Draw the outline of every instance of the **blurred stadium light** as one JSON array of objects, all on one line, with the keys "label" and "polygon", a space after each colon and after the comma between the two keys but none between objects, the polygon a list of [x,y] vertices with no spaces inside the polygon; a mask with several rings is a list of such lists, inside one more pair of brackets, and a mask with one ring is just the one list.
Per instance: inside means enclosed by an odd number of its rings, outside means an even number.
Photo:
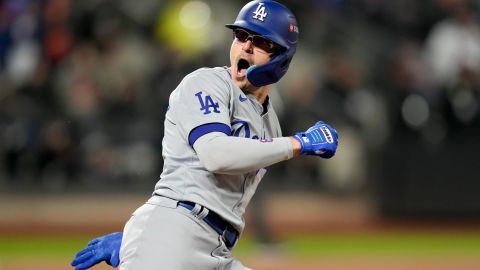
[{"label": "blurred stadium light", "polygon": [[167,44],[173,48],[178,50],[183,56],[197,56],[212,46],[212,41],[211,37],[212,33],[212,12],[210,6],[206,3],[202,1],[172,1],[159,14],[156,27],[156,37],[158,42]]}]

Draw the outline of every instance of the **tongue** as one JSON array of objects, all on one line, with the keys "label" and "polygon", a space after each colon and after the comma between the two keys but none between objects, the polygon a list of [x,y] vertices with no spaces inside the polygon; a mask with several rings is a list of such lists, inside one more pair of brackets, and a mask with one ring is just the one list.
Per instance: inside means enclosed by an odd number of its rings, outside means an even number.
[{"label": "tongue", "polygon": [[243,69],[238,70],[238,75],[242,77],[245,76],[246,72],[247,69],[243,68]]}]

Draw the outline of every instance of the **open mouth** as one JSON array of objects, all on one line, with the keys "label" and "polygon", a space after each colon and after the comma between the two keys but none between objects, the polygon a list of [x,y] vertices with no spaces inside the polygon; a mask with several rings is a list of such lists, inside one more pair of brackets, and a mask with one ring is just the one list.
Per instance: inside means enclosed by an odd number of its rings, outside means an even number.
[{"label": "open mouth", "polygon": [[247,70],[250,66],[250,63],[246,60],[242,58],[241,60],[240,58],[237,64],[237,74],[240,78],[241,77],[245,76]]}]

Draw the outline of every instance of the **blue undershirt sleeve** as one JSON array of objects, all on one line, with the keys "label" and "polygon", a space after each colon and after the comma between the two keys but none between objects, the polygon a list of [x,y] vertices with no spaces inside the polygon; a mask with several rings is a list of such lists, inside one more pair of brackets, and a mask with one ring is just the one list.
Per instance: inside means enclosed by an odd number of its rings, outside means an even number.
[{"label": "blue undershirt sleeve", "polygon": [[193,146],[193,145],[197,140],[197,139],[206,134],[213,132],[220,132],[225,134],[228,136],[230,136],[231,131],[229,126],[223,123],[208,123],[196,127],[196,128],[192,129],[189,135],[188,140],[190,145]]}]

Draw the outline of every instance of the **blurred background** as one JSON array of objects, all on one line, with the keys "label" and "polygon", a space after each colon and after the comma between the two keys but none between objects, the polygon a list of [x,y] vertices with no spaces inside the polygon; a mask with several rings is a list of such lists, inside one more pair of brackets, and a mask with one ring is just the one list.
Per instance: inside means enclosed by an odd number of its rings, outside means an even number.
[{"label": "blurred background", "polygon": [[[270,94],[286,136],[302,130],[319,120],[325,120],[337,129],[340,135],[340,145],[336,156],[330,160],[305,157],[271,166],[248,211],[247,240],[266,249],[268,254],[285,252],[279,242],[291,235],[317,235],[316,243],[331,243],[321,247],[309,246],[312,260],[337,247],[339,258],[347,249],[342,244],[357,246],[360,253],[371,248],[374,256],[390,247],[391,255],[403,253],[396,246],[403,246],[408,250],[420,246],[443,258],[445,254],[459,255],[461,259],[435,269],[480,269],[480,161],[475,155],[480,148],[480,0],[313,0],[282,1],[296,14],[300,31],[299,48],[287,74]],[[59,269],[66,269],[65,262],[90,238],[109,231],[120,230],[132,211],[148,199],[162,170],[161,142],[163,135],[163,123],[169,95],[185,75],[201,67],[227,66],[232,34],[224,25],[232,22],[246,1],[75,0],[0,0],[0,236],[0,269],[40,269],[36,266],[18,264],[29,246],[34,259],[55,252],[62,254]],[[425,237],[425,231],[438,231],[443,240]],[[34,234],[45,253],[38,251],[29,239]],[[384,238],[386,232],[392,242],[372,241],[379,234]],[[303,269],[326,269],[317,265],[302,265]],[[338,235],[338,243],[320,237]],[[62,240],[51,242],[51,235],[63,235]],[[273,264],[254,262],[262,270]],[[407,242],[398,242],[392,232]],[[440,248],[453,245],[453,250]]]}]

